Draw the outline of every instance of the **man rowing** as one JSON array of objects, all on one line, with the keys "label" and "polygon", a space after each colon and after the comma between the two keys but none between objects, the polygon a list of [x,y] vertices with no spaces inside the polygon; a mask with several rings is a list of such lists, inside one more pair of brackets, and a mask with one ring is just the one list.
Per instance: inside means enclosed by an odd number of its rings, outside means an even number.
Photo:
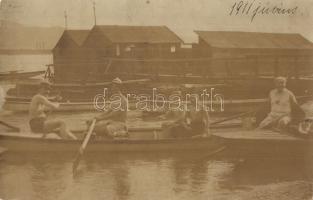
[{"label": "man rowing", "polygon": [[265,128],[276,125],[279,129],[285,128],[291,121],[291,117],[292,107],[295,105],[297,105],[297,101],[294,94],[289,90],[286,87],[286,78],[282,77],[277,77],[275,80],[275,84],[276,88],[270,91],[269,97],[270,105],[270,112],[264,120],[259,124],[259,128]]},{"label": "man rowing", "polygon": [[41,133],[45,135],[50,132],[59,132],[59,134],[58,135],[65,139],[77,139],[76,136],[71,133],[68,129],[64,121],[59,119],[49,120],[48,121],[47,116],[45,113],[45,108],[56,109],[60,108],[59,107],[59,103],[55,103],[48,100],[47,96],[49,95],[51,86],[50,82],[44,80],[40,82],[38,94],[34,95],[31,101],[29,111],[29,117],[30,119],[29,124],[32,132],[37,133]]},{"label": "man rowing", "polygon": [[163,124],[163,128],[164,128],[174,137],[188,137],[209,136],[210,129],[209,128],[209,115],[204,106],[200,103],[199,103],[197,98],[190,98],[190,102],[186,102],[187,104],[185,107],[183,112],[173,123],[169,124],[170,123]]},{"label": "man rowing", "polygon": [[[115,78],[112,82],[111,91],[113,95],[112,96],[118,100],[116,106],[112,107],[115,103],[113,102],[110,103],[110,107],[106,109],[106,111],[95,117],[96,121],[95,129],[94,130],[97,135],[97,136],[109,138],[120,137],[124,137],[128,136],[128,133],[126,124],[127,114],[128,102],[126,97],[122,94],[121,90],[122,84],[123,86],[121,79],[117,78]],[[88,120],[87,122],[88,124],[93,120]]]}]

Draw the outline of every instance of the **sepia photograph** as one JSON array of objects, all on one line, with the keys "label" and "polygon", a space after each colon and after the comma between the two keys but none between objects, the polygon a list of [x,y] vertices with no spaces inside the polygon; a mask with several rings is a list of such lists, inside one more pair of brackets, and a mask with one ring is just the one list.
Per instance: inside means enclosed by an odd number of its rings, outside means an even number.
[{"label": "sepia photograph", "polygon": [[227,200],[313,200],[313,0],[66,0],[0,0],[0,200]]}]

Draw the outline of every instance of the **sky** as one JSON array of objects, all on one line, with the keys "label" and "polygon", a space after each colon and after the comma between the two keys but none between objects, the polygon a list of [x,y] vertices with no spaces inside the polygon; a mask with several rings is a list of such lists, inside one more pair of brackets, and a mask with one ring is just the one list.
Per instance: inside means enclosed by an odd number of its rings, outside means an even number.
[{"label": "sky", "polygon": [[[193,31],[196,30],[213,30],[269,32],[294,33],[300,33],[313,42],[313,12],[313,0],[249,0],[240,2],[239,0],[95,0],[96,8],[97,24],[122,25],[166,25],[175,32],[186,42],[196,42],[197,38]],[[93,10],[93,0],[0,0],[0,19],[33,26],[64,26],[64,12],[66,11],[68,18],[68,29],[89,29],[94,25]],[[275,7],[282,8],[296,8],[295,14],[257,14],[251,22],[252,11],[259,6],[271,9]],[[249,12],[240,10],[239,14],[235,15],[230,15],[231,8],[234,4],[247,3],[246,9],[251,5]]]}]

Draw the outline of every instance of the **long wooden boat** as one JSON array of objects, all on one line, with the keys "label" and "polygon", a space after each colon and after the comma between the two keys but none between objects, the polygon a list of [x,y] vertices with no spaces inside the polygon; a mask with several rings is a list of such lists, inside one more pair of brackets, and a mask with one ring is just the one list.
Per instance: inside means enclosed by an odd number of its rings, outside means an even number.
[{"label": "long wooden boat", "polygon": [[[234,100],[224,100],[223,103],[223,111],[221,108],[221,102],[219,101],[213,101],[213,105],[214,111],[211,112],[212,114],[217,113],[233,113],[246,112],[257,109],[259,107],[267,101],[267,99],[236,99]],[[80,111],[95,111],[95,107],[93,102],[61,102],[60,105],[59,109],[55,110],[55,112]],[[3,109],[16,112],[28,112],[29,109],[29,105],[30,101],[18,100],[6,99],[6,100],[3,106]],[[130,101],[129,104],[129,108],[131,109],[135,109],[136,102],[134,101]],[[157,110],[160,111],[165,111],[163,110]]]},{"label": "long wooden boat", "polygon": [[[215,110],[210,110],[210,114],[219,114],[248,112],[252,110],[256,110],[266,102],[269,100],[267,99],[262,98],[258,99],[238,99],[228,100],[230,99],[223,100],[223,105],[221,108],[221,101],[212,101],[212,108]],[[56,112],[65,112],[69,111],[73,112],[78,111],[94,111],[96,110],[95,106],[93,102],[88,102],[83,101],[81,102],[61,102],[59,109],[53,111]],[[18,99],[11,98],[7,98],[3,106],[3,109],[15,112],[28,112],[29,109],[30,99],[26,99],[26,100],[18,98]],[[136,110],[136,100],[129,100],[129,110]],[[301,96],[297,98],[300,103],[304,102],[312,96]],[[163,112],[162,108],[161,110],[152,110],[155,111],[159,111]],[[206,105],[210,105],[210,102],[206,102]],[[108,100],[106,103],[109,104]],[[165,104],[165,108],[166,106],[168,104]]]},{"label": "long wooden boat", "polygon": [[[95,110],[94,105],[92,102],[63,102],[65,103],[60,103],[60,105],[59,109],[55,110],[55,112],[59,112],[76,111],[90,111]],[[30,102],[28,100],[27,102],[23,101],[5,101],[4,106],[3,104],[3,109],[15,112],[28,112],[29,110],[29,106]]]},{"label": "long wooden boat", "polygon": [[[139,129],[130,129],[129,131],[130,137],[126,139],[106,139],[98,140],[94,138],[90,138],[86,152],[138,152],[142,153],[147,152],[165,152],[188,151],[195,151],[204,150],[208,152],[215,152],[224,149],[223,139],[217,136],[193,138],[184,138],[176,139],[165,136],[160,129],[143,128]],[[70,140],[50,138],[42,138],[42,134],[23,133],[14,133],[0,133],[0,145],[11,150],[9,152],[77,152],[82,142],[82,134],[79,140]]]},{"label": "long wooden boat", "polygon": [[236,157],[254,157],[252,158],[267,157],[281,158],[288,157],[310,159],[312,159],[313,155],[313,137],[305,137],[297,133],[284,133],[276,131],[270,130],[247,130],[231,129],[227,131],[221,129],[213,133],[214,135],[224,139],[228,151],[224,153],[229,156]]},{"label": "long wooden boat", "polygon": [[[88,145],[87,152],[138,152],[142,153],[149,152],[163,152],[170,153],[180,151],[204,151],[214,153],[219,152],[219,154],[234,158],[239,157],[251,157],[255,159],[265,157],[282,158],[286,157],[291,158],[312,159],[313,155],[313,138],[304,138],[297,135],[288,134],[270,130],[246,130],[239,128],[219,126],[212,129],[212,135],[208,137],[182,138],[172,138],[160,128],[130,128],[129,133],[129,138],[111,139],[97,139],[93,137]],[[76,152],[82,142],[83,136],[83,132],[78,132],[77,136],[81,139],[77,140],[69,140],[50,138],[42,138],[42,134],[5,132],[0,134],[0,145],[11,150],[9,152]]]},{"label": "long wooden boat", "polygon": [[25,72],[13,71],[9,71],[7,72],[0,72],[0,80],[3,81],[7,80],[22,79],[28,78],[40,75],[45,73],[45,71],[39,71]]}]

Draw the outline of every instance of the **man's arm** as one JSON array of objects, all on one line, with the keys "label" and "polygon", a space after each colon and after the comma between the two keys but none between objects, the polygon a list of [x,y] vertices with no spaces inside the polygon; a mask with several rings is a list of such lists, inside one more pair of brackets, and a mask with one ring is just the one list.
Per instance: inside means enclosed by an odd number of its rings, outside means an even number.
[{"label": "man's arm", "polygon": [[208,136],[210,133],[210,120],[209,113],[207,111],[203,110],[202,109],[203,115],[203,119],[205,126],[205,136]]},{"label": "man's arm", "polygon": [[59,108],[59,103],[54,103],[48,100],[46,97],[42,96],[38,96],[38,98],[39,102],[46,106],[50,108],[55,109]]},{"label": "man's arm", "polygon": [[298,104],[295,96],[292,92],[289,92],[290,100],[293,104]]}]

